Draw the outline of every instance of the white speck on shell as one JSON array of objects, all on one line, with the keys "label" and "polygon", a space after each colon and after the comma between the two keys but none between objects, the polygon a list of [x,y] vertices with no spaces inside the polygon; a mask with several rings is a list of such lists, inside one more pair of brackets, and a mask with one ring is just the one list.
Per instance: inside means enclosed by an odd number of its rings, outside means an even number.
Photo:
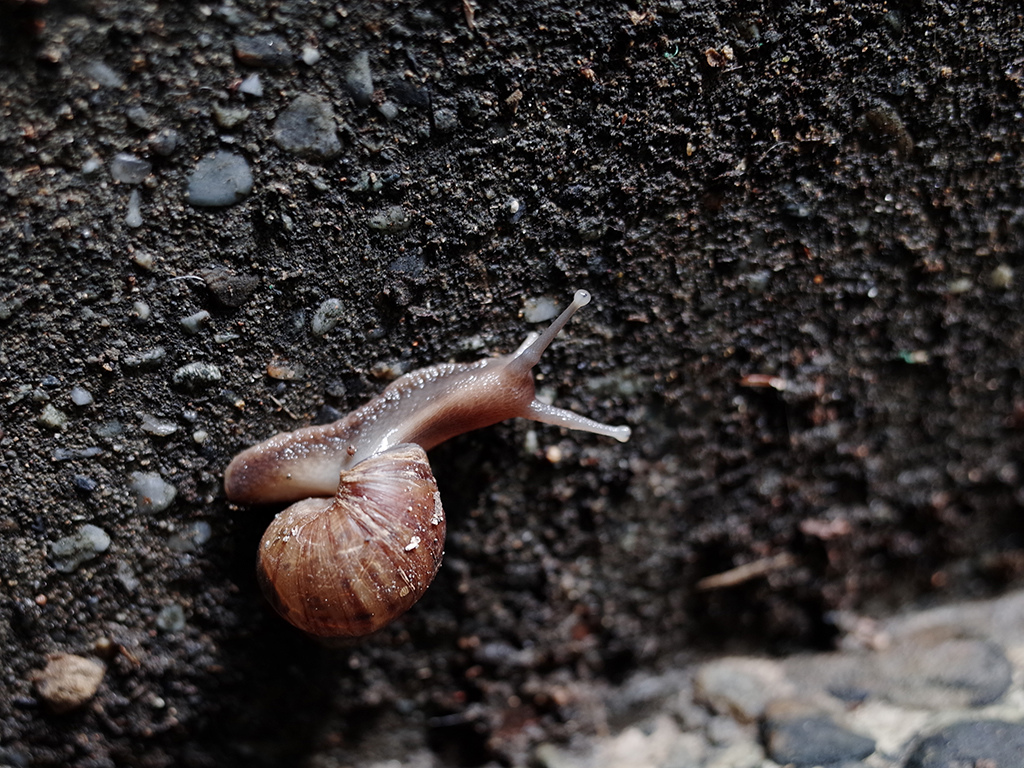
[{"label": "white speck on shell", "polygon": [[435,491],[434,496],[434,509],[430,520],[430,524],[435,526],[440,524],[443,519],[443,508],[441,504],[440,493]]},{"label": "white speck on shell", "polygon": [[411,539],[409,544],[405,546],[405,551],[412,551],[416,549],[419,545],[421,540],[419,536],[413,536]]}]

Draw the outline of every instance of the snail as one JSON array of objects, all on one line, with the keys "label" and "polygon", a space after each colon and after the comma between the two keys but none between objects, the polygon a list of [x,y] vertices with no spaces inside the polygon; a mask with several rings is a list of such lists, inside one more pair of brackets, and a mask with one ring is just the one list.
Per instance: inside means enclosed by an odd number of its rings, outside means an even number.
[{"label": "snail", "polygon": [[623,442],[630,438],[629,426],[610,426],[537,400],[531,371],[543,353],[577,310],[590,302],[590,293],[579,289],[570,304],[543,333],[531,335],[514,353],[470,363],[444,363],[417,370],[395,380],[378,396],[333,424],[307,427],[277,435],[236,455],[225,471],[224,486],[228,499],[241,504],[295,502],[275,517],[260,541],[257,574],[266,598],[282,617],[308,634],[324,637],[357,637],[373,633],[403,614],[422,596],[440,567],[446,531],[444,512],[425,451],[454,436],[516,417],[612,437]]}]

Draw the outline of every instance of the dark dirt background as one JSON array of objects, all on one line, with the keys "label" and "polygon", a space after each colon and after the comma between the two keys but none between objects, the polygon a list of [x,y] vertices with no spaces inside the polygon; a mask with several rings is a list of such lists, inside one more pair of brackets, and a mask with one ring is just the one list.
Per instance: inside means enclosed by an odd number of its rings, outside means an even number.
[{"label": "dark dirt background", "polygon": [[[591,695],[637,670],[658,670],[711,650],[828,647],[834,609],[888,610],[912,600],[997,592],[1024,571],[1021,464],[1024,423],[1022,17],[1000,2],[486,2],[469,18],[460,2],[199,4],[87,0],[40,5],[0,2],[0,173],[2,425],[0,551],[0,763],[105,766],[342,764],[418,753],[455,765],[522,762],[531,745],[605,727]],[[389,371],[511,350],[531,327],[521,316],[524,299],[547,295],[563,304],[578,286],[596,295],[538,369],[560,405],[635,427],[628,445],[519,422],[464,436],[432,452],[450,524],[446,563],[428,595],[400,622],[356,646],[329,650],[300,636],[268,611],[252,577],[255,544],[271,512],[230,508],[220,494],[221,471],[235,451],[275,432],[348,411],[382,388]],[[61,718],[45,712],[28,681],[50,652],[90,653],[100,638],[113,641],[106,680],[89,706]],[[324,165],[295,159],[270,141],[273,116],[303,91],[328,98],[342,123],[343,154]],[[217,128],[211,109],[246,103],[234,86],[253,70],[233,57],[233,37],[271,32],[321,51],[321,62],[260,71],[266,94],[237,129]],[[253,195],[233,208],[205,212],[184,204],[185,179],[199,157],[224,145],[249,158],[257,181]],[[69,575],[55,571],[47,545],[88,521],[112,535],[111,550]],[[111,180],[108,164],[120,150],[153,160],[138,230],[123,223],[130,189]],[[377,94],[402,108],[393,121],[351,99],[342,76],[357,51],[368,51]],[[140,517],[126,485],[134,470],[157,471],[179,488],[173,507]],[[259,279],[257,290],[239,309],[223,305],[193,276],[217,264]],[[139,105],[183,139],[169,159],[156,156],[125,112]],[[225,379],[200,393],[173,387],[172,372],[192,360],[217,364]],[[348,317],[323,339],[309,333],[311,314],[329,296],[343,299]],[[718,591],[697,589],[697,581],[747,563],[763,564],[764,575]],[[214,537],[191,555],[168,548],[173,529],[207,520]],[[369,219],[397,204],[412,224],[397,234],[370,229]],[[159,631],[154,619],[170,603],[185,607],[185,630]],[[128,368],[123,359],[161,345],[168,353],[154,368]],[[181,427],[165,439],[140,431],[144,412]],[[177,321],[203,308],[213,317],[198,335],[186,334]],[[88,75],[90,63],[105,62],[124,82],[104,87]],[[70,417],[56,432],[36,421],[48,402]],[[77,409],[67,398],[74,384],[93,392],[95,405]],[[273,361],[303,372],[290,382],[265,375]],[[61,450],[97,446],[100,456],[57,461]],[[369,171],[385,182],[378,192],[351,191]],[[121,435],[96,436],[94,427],[120,421]],[[92,177],[80,170],[94,154],[106,164]],[[155,259],[150,271],[133,261],[141,251]]]}]

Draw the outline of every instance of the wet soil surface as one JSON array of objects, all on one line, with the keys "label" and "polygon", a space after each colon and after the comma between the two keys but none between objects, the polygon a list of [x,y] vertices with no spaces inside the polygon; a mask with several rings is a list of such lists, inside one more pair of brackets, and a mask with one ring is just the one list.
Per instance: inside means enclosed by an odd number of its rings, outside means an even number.
[{"label": "wet soil surface", "polygon": [[[0,392],[0,577],[0,761],[14,765],[161,766],[340,764],[403,756],[406,737],[448,765],[521,764],[534,745],[598,729],[586,688],[724,649],[758,653],[830,647],[836,610],[884,610],[912,601],[995,594],[1024,572],[1021,459],[1024,442],[1024,175],[1022,171],[1022,18],[998,2],[635,2],[187,3],[0,1]],[[235,452],[276,432],[339,417],[405,370],[513,350],[535,323],[534,298],[563,304],[581,286],[596,296],[538,366],[539,387],[561,405],[635,430],[628,444],[517,421],[460,437],[431,452],[450,526],[445,563],[432,589],[405,617],[369,640],[333,649],[306,639],[269,611],[254,580],[255,545],[274,511],[232,507],[221,493],[222,470]],[[50,713],[32,679],[54,652],[102,658],[107,671],[94,698],[66,715]],[[228,207],[191,206],[186,192],[200,159],[223,149],[246,160],[253,190]],[[93,559],[67,565],[52,547],[90,524],[111,540]],[[132,473],[156,473],[177,492],[167,508],[138,512]],[[278,116],[304,95],[313,137],[281,137]]]}]

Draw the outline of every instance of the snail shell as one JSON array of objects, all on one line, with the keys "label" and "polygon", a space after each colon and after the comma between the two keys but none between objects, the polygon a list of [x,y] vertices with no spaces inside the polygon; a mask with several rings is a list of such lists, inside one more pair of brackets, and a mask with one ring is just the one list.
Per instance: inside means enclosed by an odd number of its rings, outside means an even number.
[{"label": "snail shell", "polygon": [[358,637],[376,631],[407,611],[423,594],[440,568],[447,528],[438,490],[425,452],[419,445],[403,443],[370,457],[341,472],[339,488],[333,499],[312,498],[299,501],[278,514],[264,534],[259,547],[258,577],[266,597],[283,618],[312,635],[327,637]]}]

